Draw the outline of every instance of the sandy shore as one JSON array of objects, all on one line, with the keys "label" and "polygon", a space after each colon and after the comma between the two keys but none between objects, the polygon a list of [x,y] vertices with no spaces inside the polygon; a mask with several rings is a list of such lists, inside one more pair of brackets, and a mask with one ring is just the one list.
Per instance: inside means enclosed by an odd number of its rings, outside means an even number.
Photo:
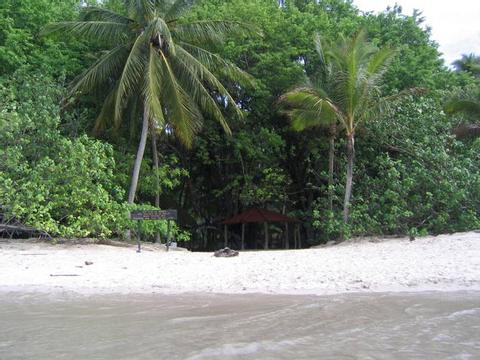
[{"label": "sandy shore", "polygon": [[[350,292],[427,291],[480,290],[480,231],[420,238],[412,242],[407,239],[396,239],[372,241],[364,240],[321,248],[300,250],[244,252],[234,258],[214,258],[211,253],[194,253],[177,251],[145,250],[140,254],[135,252],[135,248],[125,248],[101,245],[52,245],[41,243],[0,243],[0,291],[74,292],[84,294],[129,293],[172,293],[195,292],[295,294],[329,294]],[[85,265],[86,261],[94,264]]]}]

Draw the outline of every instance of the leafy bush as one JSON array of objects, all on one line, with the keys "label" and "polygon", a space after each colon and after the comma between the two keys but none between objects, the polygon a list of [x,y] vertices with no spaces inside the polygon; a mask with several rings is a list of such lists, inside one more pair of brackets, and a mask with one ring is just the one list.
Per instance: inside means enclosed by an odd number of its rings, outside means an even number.
[{"label": "leafy bush", "polygon": [[62,90],[48,79],[18,75],[16,80],[11,80],[0,87],[0,96],[3,100],[0,106],[0,184],[0,203],[7,206],[12,215],[21,219],[30,225],[45,230],[51,234],[63,236],[108,236],[117,228],[119,219],[125,216],[126,209],[123,203],[124,191],[113,182],[115,167],[112,146],[83,135],[75,139],[69,139],[60,133],[59,98],[58,94]]},{"label": "leafy bush", "polygon": [[[356,185],[352,210],[352,222],[348,230],[352,235],[373,234],[383,234],[436,233],[473,230],[480,227],[480,210],[478,206],[480,199],[480,139],[469,142],[458,142],[451,133],[454,121],[443,114],[436,98],[443,98],[434,94],[430,97],[420,98],[398,107],[395,116],[382,119],[371,124],[366,131],[365,137],[358,142]],[[328,237],[337,237],[341,228],[340,214],[322,214],[320,203],[314,214],[314,225],[324,231]],[[343,189],[339,186],[336,190],[337,195]]]},{"label": "leafy bush", "polygon": [[[122,176],[123,172],[129,173],[130,167],[118,166],[115,160],[113,147],[109,144],[83,135],[70,139],[60,131],[62,126],[59,105],[63,88],[48,78],[18,73],[0,86],[0,204],[6,207],[12,216],[19,218],[27,224],[46,231],[54,236],[71,237],[83,237],[92,236],[105,237],[114,234],[122,234],[124,230],[133,228],[137,225],[128,219],[130,207],[126,204],[124,185],[121,180],[129,176]],[[160,188],[171,188],[178,184],[178,178],[185,173],[180,170],[170,172],[168,164],[159,168]],[[143,235],[151,235],[158,231],[166,238],[167,224],[164,220],[141,223]],[[175,224],[172,228],[172,233],[178,240],[185,241],[189,239],[189,234],[180,230]],[[152,176],[148,174],[144,192],[152,193],[156,190]],[[150,208],[147,204],[133,207]]]}]

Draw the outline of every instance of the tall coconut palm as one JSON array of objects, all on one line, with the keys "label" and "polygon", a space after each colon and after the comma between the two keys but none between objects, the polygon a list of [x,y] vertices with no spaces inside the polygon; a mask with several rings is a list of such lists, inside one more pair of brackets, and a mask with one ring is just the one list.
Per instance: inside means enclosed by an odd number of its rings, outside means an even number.
[{"label": "tall coconut palm", "polygon": [[215,45],[222,42],[227,34],[244,29],[240,24],[226,21],[203,21],[187,22],[182,19],[197,1],[193,0],[124,0],[126,16],[98,7],[83,8],[81,21],[55,23],[46,27],[43,34],[72,34],[110,45],[110,49],[72,83],[70,93],[73,97],[100,89],[109,88],[96,125],[97,130],[110,120],[118,124],[128,118],[127,114],[142,114],[141,134],[132,175],[128,198],[129,204],[134,202],[141,164],[143,157],[149,128],[168,128],[187,146],[191,145],[195,134],[202,126],[202,112],[207,113],[218,121],[229,134],[230,130],[221,110],[227,104],[240,116],[240,111],[229,92],[214,74],[214,70],[234,82],[243,84],[251,81],[250,77],[232,64],[204,48],[205,45]]},{"label": "tall coconut palm", "polygon": [[[330,124],[336,121],[344,128],[346,138],[347,156],[347,169],[344,202],[343,207],[343,220],[346,225],[349,219],[349,213],[353,182],[355,142],[355,134],[358,126],[369,120],[381,110],[381,93],[380,88],[382,76],[387,69],[394,52],[387,48],[378,49],[367,41],[366,31],[361,30],[352,39],[341,36],[337,43],[326,46],[324,63],[330,69],[329,81],[312,86],[298,88],[288,93],[283,96],[284,101],[294,108],[290,113],[292,117],[294,127],[304,128],[321,124]],[[322,59],[323,53],[320,41],[317,37],[316,45]]]}]

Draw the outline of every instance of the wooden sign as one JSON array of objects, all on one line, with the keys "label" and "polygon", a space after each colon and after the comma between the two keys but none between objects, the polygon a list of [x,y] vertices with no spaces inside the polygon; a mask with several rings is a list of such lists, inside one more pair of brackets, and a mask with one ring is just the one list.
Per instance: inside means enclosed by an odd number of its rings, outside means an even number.
[{"label": "wooden sign", "polygon": [[177,220],[177,210],[173,209],[167,210],[135,210],[130,212],[130,219],[133,220]]}]

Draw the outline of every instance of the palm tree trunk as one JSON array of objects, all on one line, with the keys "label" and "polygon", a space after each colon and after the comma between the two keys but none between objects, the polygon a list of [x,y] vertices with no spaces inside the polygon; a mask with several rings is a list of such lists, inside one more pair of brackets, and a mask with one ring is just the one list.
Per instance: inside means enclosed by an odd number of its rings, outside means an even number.
[{"label": "palm tree trunk", "polygon": [[138,148],[133,170],[129,192],[128,199],[128,204],[133,204],[134,202],[138,181],[139,177],[140,169],[145,149],[146,143],[149,124],[149,116],[147,108],[145,106],[143,116],[142,129],[140,141]]},{"label": "palm tree trunk", "polygon": [[[154,168],[156,185],[155,200],[155,206],[156,208],[160,208],[160,190],[159,169],[159,165],[157,145],[157,136],[156,129],[152,127],[151,132],[152,148],[152,152]],[[160,234],[157,230],[155,237],[155,242],[158,243],[160,242]]]},{"label": "palm tree trunk", "polygon": [[345,193],[343,214],[343,218],[344,224],[347,224],[349,219],[350,202],[351,198],[353,182],[354,153],[354,134],[347,134],[347,171]]},{"label": "palm tree trunk", "polygon": [[330,127],[329,142],[329,157],[328,188],[328,192],[329,210],[333,212],[333,180],[334,168],[335,148],[336,126],[336,124],[332,124]]}]

